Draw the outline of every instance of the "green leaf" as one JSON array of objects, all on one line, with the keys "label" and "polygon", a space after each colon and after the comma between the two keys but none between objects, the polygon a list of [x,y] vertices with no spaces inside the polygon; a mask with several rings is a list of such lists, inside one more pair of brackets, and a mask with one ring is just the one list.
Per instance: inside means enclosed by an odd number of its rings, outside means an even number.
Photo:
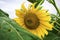
[{"label": "green leaf", "polygon": [[0,40],[39,40],[41,39],[36,36],[32,34],[26,30],[22,28],[20,27],[22,26],[20,26],[13,20],[7,17],[0,17]]},{"label": "green leaf", "polygon": [[29,2],[34,3],[37,1],[35,0],[28,0]]},{"label": "green leaf", "polygon": [[55,21],[54,25],[54,29],[51,31],[58,36],[60,36],[60,17],[56,15],[52,14],[51,13],[52,21],[51,22]]},{"label": "green leaf", "polygon": [[0,9],[0,17],[9,17],[9,15],[7,13]]},{"label": "green leaf", "polygon": [[55,8],[57,12],[57,13],[60,17],[60,13],[59,9],[56,4],[55,0],[47,0],[48,2],[52,4]]},{"label": "green leaf", "polygon": [[41,4],[45,1],[43,0],[27,0],[32,3],[38,2],[37,3]]},{"label": "green leaf", "polygon": [[44,36],[44,40],[60,40],[60,37],[51,32],[49,32],[49,33],[45,38]]},{"label": "green leaf", "polygon": [[47,0],[49,3],[54,4],[54,0]]}]

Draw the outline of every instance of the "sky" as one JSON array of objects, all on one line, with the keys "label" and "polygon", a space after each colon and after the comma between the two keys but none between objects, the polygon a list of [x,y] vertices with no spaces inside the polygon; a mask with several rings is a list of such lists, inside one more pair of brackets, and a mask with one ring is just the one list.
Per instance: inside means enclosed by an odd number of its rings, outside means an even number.
[{"label": "sky", "polygon": [[[26,0],[0,0],[0,9],[1,9],[6,12],[8,13],[10,18],[14,18],[18,16],[15,15],[15,9],[20,9],[21,8],[21,4],[24,2],[25,2],[25,6],[28,7],[28,5],[31,3]],[[42,4],[43,8],[44,8],[48,10],[49,10],[50,13],[55,14],[57,13],[53,5],[49,3],[46,1]],[[58,7],[59,9],[60,5],[60,0],[55,0]]]}]

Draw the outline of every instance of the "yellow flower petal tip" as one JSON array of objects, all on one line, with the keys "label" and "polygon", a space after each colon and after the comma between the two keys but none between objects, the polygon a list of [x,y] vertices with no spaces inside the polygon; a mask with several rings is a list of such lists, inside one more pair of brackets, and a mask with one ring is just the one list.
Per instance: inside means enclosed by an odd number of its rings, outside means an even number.
[{"label": "yellow flower petal tip", "polygon": [[21,7],[23,7],[21,9],[23,10],[17,9],[16,12],[16,16],[17,14],[18,18],[14,19],[18,24],[29,31],[35,35],[36,35],[41,38],[45,37],[44,36],[44,35],[48,35],[48,31],[46,30],[52,30],[53,26],[53,25],[48,22],[51,21],[51,18],[49,13],[45,11],[47,10],[44,9],[43,11],[42,9],[40,10],[36,9],[39,7],[35,8],[34,6],[36,5],[34,3],[32,7],[31,5],[29,9],[26,9],[23,3]]}]

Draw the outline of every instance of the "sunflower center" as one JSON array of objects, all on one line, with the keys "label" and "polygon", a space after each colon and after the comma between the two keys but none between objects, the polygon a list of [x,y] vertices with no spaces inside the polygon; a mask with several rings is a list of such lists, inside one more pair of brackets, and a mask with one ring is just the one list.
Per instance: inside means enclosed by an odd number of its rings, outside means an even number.
[{"label": "sunflower center", "polygon": [[38,27],[40,23],[38,18],[37,15],[36,15],[32,13],[29,13],[25,15],[24,18],[24,22],[25,26],[29,29],[34,29],[38,28]]}]

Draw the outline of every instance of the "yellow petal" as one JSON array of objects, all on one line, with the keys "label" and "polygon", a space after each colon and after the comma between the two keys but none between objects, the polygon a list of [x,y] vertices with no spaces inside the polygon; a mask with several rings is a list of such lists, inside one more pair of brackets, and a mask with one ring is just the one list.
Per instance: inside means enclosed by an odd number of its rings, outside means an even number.
[{"label": "yellow petal", "polygon": [[40,10],[36,13],[39,14],[41,14],[39,15],[43,17],[44,16],[51,15],[49,13],[44,10]]},{"label": "yellow petal", "polygon": [[33,5],[32,3],[31,9],[35,9],[35,5],[37,3],[34,3]]},{"label": "yellow petal", "polygon": [[18,18],[13,19],[20,25],[22,26],[24,24],[22,18],[21,20]]},{"label": "yellow petal", "polygon": [[44,34],[41,28],[43,27],[41,26],[40,26],[36,29],[39,31],[36,31],[40,33],[37,33],[41,35],[38,36],[43,37],[44,37]]},{"label": "yellow petal", "polygon": [[41,13],[36,13],[37,17],[41,20],[39,21],[50,21],[51,19],[50,15],[47,14],[47,15],[44,14],[40,12]]},{"label": "yellow petal", "polygon": [[51,17],[50,16],[46,16],[44,17],[40,17],[40,20],[43,21],[50,21],[51,19]]},{"label": "yellow petal", "polygon": [[47,30],[42,27],[41,29],[44,34],[48,35],[48,34]]},{"label": "yellow petal", "polygon": [[30,9],[32,13],[36,13],[38,9],[35,8],[35,4],[37,3],[34,3],[31,8],[32,9]]},{"label": "yellow petal", "polygon": [[37,35],[37,32],[34,30],[28,30],[31,32],[35,35]]},{"label": "yellow petal", "polygon": [[43,38],[41,36],[41,32],[39,31],[37,31],[37,35],[41,38]]},{"label": "yellow petal", "polygon": [[29,4],[28,6],[28,10],[30,10],[32,6],[32,4]]},{"label": "yellow petal", "polygon": [[44,37],[44,33],[42,31],[40,27],[39,33],[40,31],[41,37]]},{"label": "yellow petal", "polygon": [[24,13],[20,10],[16,10],[16,15],[19,17],[23,17],[24,15]]},{"label": "yellow petal", "polygon": [[41,27],[47,30],[52,30],[52,28],[47,27],[41,24],[39,25],[43,26]]},{"label": "yellow petal", "polygon": [[23,2],[22,6],[21,6],[23,11],[26,12],[27,12],[27,10],[24,5],[24,4]]},{"label": "yellow petal", "polygon": [[40,23],[46,27],[50,28],[51,30],[53,27],[53,25],[48,22],[43,22],[43,21]]}]

